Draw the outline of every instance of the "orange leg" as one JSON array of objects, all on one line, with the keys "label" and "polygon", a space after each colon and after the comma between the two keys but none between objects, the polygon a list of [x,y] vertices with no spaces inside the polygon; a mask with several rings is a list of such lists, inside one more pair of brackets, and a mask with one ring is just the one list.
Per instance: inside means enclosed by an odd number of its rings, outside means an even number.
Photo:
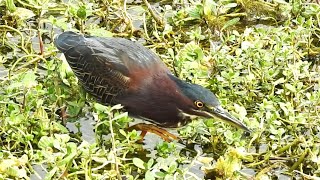
[{"label": "orange leg", "polygon": [[156,126],[151,124],[139,123],[140,124],[136,124],[128,128],[129,131],[133,130],[133,129],[142,131],[140,135],[141,137],[141,142],[148,131],[155,134],[159,136],[164,140],[168,142],[171,142],[173,140],[180,140],[180,138],[176,136],[164,129],[162,129]]}]

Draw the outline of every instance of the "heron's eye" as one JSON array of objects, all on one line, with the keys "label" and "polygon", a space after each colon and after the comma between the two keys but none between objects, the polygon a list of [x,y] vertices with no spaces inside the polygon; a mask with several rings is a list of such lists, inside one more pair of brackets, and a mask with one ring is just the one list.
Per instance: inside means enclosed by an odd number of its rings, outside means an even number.
[{"label": "heron's eye", "polygon": [[196,101],[195,102],[196,107],[201,108],[204,106],[203,102],[202,102],[198,100]]}]

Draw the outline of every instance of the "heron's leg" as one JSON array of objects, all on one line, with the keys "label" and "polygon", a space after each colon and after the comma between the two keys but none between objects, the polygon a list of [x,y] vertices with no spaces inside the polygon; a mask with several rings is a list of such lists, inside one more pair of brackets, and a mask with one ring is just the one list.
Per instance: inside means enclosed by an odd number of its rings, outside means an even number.
[{"label": "heron's leg", "polygon": [[173,140],[180,140],[180,138],[171,133],[164,129],[163,129],[151,124],[139,123],[128,128],[129,131],[133,130],[133,129],[142,131],[140,135],[141,135],[141,139],[142,141],[147,132],[150,132],[155,134],[159,136],[164,140],[168,142],[171,142]]}]

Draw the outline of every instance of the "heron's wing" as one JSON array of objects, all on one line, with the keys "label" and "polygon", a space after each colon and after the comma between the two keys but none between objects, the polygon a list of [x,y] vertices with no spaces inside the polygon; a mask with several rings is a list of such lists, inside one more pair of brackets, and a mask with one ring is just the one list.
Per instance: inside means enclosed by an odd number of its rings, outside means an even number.
[{"label": "heron's wing", "polygon": [[[151,51],[139,44],[122,38],[109,38],[87,37],[70,31],[68,32],[64,32],[55,39],[55,44],[59,50],[63,52],[69,64],[84,87],[88,91],[95,96],[102,102],[109,103],[120,92],[127,88],[131,81],[137,83],[137,75],[140,74],[147,76],[155,70],[162,69],[167,70],[162,61]],[[144,79],[144,76],[139,78]]]},{"label": "heron's wing", "polygon": [[87,38],[93,41],[97,41],[102,45],[97,48],[98,53],[94,54],[108,60],[107,61],[126,67],[129,73],[133,71],[138,69],[143,71],[143,69],[148,70],[155,65],[162,65],[163,63],[157,55],[150,50],[138,43],[126,39],[120,38],[108,38],[90,37]]}]

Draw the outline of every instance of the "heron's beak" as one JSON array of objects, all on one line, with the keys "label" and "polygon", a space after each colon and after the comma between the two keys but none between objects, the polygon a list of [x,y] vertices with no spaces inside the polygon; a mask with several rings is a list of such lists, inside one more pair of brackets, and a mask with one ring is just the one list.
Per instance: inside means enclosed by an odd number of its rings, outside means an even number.
[{"label": "heron's beak", "polygon": [[220,107],[216,107],[211,110],[210,116],[212,117],[216,117],[225,122],[230,124],[243,130],[248,132],[252,132],[245,124],[241,122],[230,114],[226,110],[219,106]]}]

